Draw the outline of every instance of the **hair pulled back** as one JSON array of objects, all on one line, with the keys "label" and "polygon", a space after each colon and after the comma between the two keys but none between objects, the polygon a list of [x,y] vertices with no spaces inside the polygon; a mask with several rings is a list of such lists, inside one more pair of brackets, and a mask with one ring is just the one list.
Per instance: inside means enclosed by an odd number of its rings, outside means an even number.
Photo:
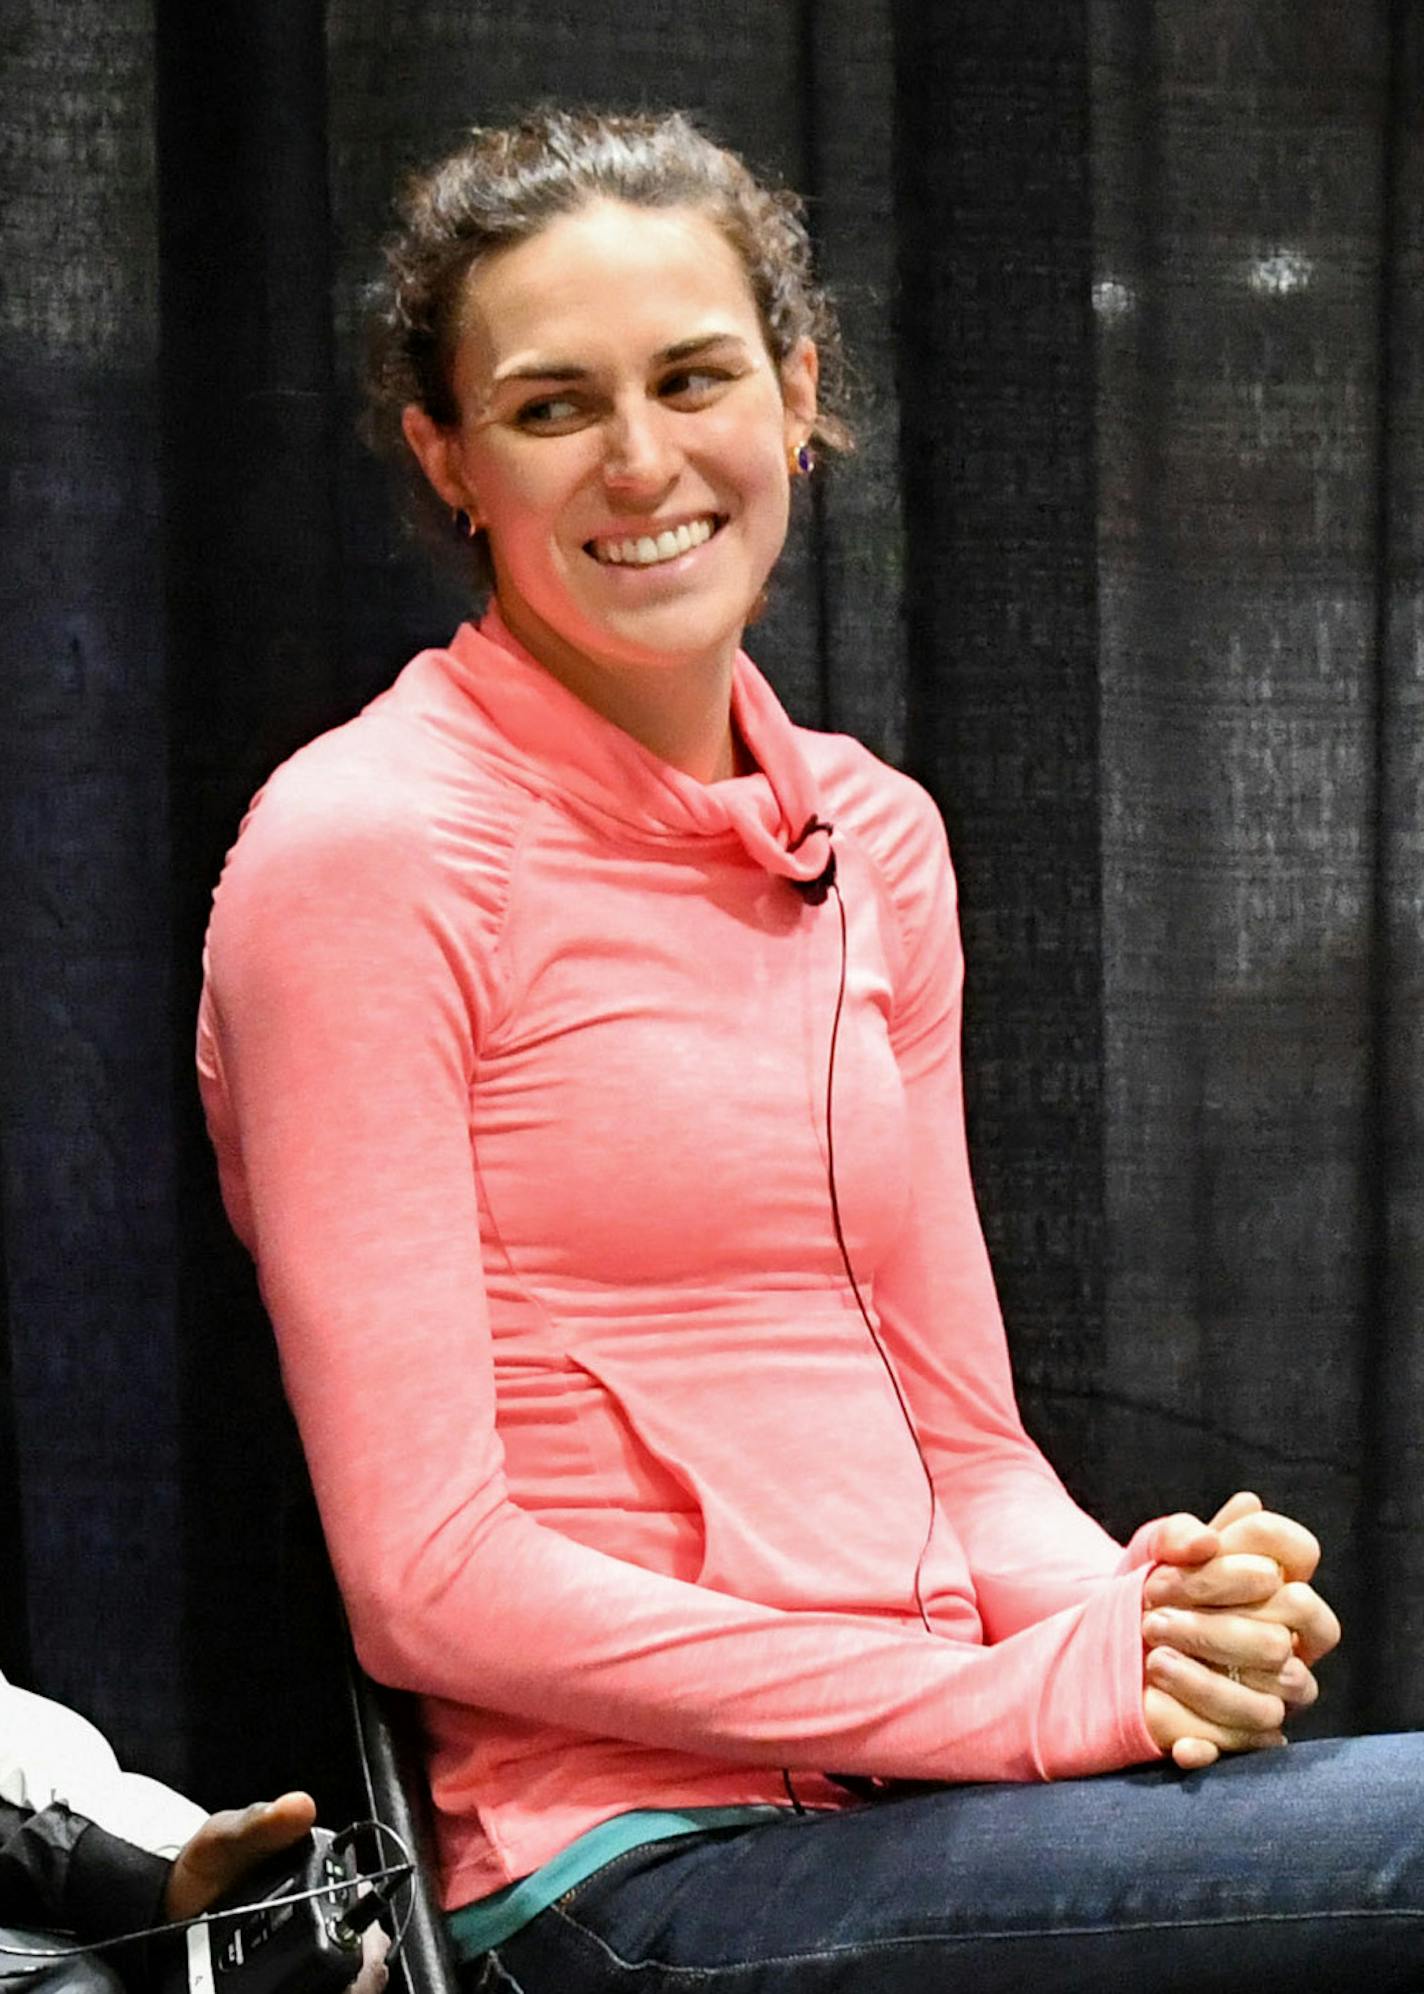
[{"label": "hair pulled back", "polygon": [[[799,199],[787,190],[762,187],[739,157],[701,133],[684,113],[611,114],[542,107],[503,128],[474,128],[458,150],[406,181],[396,205],[398,226],[384,246],[385,275],[372,292],[365,375],[367,440],[404,474],[411,520],[450,547],[452,524],[405,444],[400,415],[413,402],[441,426],[458,420],[451,373],[463,290],[469,274],[489,253],[530,239],[555,218],[602,198],[648,208],[686,206],[702,211],[720,230],[746,271],[769,351],[779,368],[805,336],[817,343],[821,361],[820,409],[811,441],[829,452],[850,448],[851,435],[841,413],[845,376],[838,327],[827,296],[814,280],[810,245]],[[476,585],[488,588],[492,577],[483,534],[459,544]]]}]

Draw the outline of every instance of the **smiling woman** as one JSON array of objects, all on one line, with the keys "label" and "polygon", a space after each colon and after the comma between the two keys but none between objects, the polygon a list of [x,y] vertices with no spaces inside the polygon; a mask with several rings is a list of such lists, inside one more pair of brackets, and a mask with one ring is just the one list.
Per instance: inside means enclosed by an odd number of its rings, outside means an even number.
[{"label": "smiling woman", "polygon": [[[735,758],[729,715],[732,665],[747,618],[786,539],[791,469],[816,424],[816,349],[804,335],[778,364],[767,344],[744,265],[712,219],[694,208],[648,210],[601,198],[546,224],[535,237],[484,257],[467,275],[457,297],[450,375],[458,415],[442,424],[417,403],[403,411],[404,436],[440,498],[485,535],[501,614],[507,630],[582,699],[670,762],[705,780],[733,773]],[[723,721],[720,740],[707,727],[714,712]]]},{"label": "smiling woman", "polygon": [[[545,113],[470,142],[408,188],[372,349],[372,422],[493,593],[483,619],[411,661],[386,695],[276,771],[247,818],[216,895],[200,1028],[200,1075],[230,1216],[256,1258],[358,1651],[373,1674],[422,1695],[447,1907],[474,1983],[551,1994],[614,1988],[909,1994],[950,1984],[1200,1990],[1417,1986],[1424,1977],[1424,1756],[1410,1739],[1273,1751],[1340,1630],[1311,1583],[1320,1549],[1308,1532],[1241,1493],[1211,1520],[1153,1519],[1122,1548],[1076,1507],[1022,1428],[968,1171],[957,1060],[962,972],[944,830],[926,794],[852,741],[795,727],[740,644],[786,537],[791,490],[817,448],[842,446],[834,332],[796,206],[681,119]],[[1179,1778],[1229,1755],[1207,1786]]]},{"label": "smiling woman", "polygon": [[[794,196],[762,188],[736,157],[710,143],[683,118],[600,120],[553,113],[507,130],[483,133],[405,190],[402,231],[388,246],[388,284],[374,322],[368,377],[371,439],[401,468],[423,471],[410,488],[415,516],[441,537],[462,532],[475,585],[494,584],[504,625],[579,696],[667,760],[699,776],[731,774],[746,758],[726,726],[713,741],[710,714],[727,708],[731,658],[786,536],[789,478],[810,466],[810,451],[846,447],[836,322],[812,275],[809,245]],[[638,671],[654,673],[659,689],[639,685]]]}]

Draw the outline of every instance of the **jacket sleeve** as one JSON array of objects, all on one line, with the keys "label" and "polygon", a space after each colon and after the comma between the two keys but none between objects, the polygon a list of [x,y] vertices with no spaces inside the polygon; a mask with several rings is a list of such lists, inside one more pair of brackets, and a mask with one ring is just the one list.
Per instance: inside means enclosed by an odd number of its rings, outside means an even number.
[{"label": "jacket sleeve", "polygon": [[[942,823],[931,798],[905,778],[895,778],[896,807],[883,813],[876,850],[901,943],[891,1036],[906,1093],[911,1147],[913,1214],[890,1258],[875,1271],[874,1298],[879,1322],[914,1417],[936,1493],[966,1551],[987,1639],[998,1642],[1086,1600],[1124,1574],[1142,1574],[1150,1562],[1157,1523],[1142,1526],[1125,1550],[1076,1504],[1023,1427],[1015,1399],[1005,1335],[972,1187],[965,1131],[960,1056],[963,969],[952,871]],[[1141,1694],[1139,1643],[1135,1695]]]},{"label": "jacket sleeve", "polygon": [[[162,1921],[162,1898],[171,1863],[114,1836],[58,1802],[37,1811],[0,1801],[0,1923],[19,1928],[72,1932],[79,1941],[97,1941],[145,1929]],[[114,1949],[113,1964],[132,1985],[141,1986],[151,1957],[141,1944]]]},{"label": "jacket sleeve", "polygon": [[1129,1655],[1139,1614],[1140,1574],[1124,1574],[992,1648],[937,1640],[869,1616],[779,1609],[650,1572],[578,1543],[535,1520],[509,1498],[497,1425],[469,1113],[486,972],[464,956],[466,926],[432,892],[435,865],[420,832],[353,803],[304,813],[260,805],[230,860],[214,907],[201,1061],[233,1219],[253,1250],[358,1652],[372,1674],[398,1686],[543,1722],[744,1763],[922,1778],[1035,1778],[1101,1771],[1154,1755],[1135,1693],[1081,1698],[1081,1676]]}]

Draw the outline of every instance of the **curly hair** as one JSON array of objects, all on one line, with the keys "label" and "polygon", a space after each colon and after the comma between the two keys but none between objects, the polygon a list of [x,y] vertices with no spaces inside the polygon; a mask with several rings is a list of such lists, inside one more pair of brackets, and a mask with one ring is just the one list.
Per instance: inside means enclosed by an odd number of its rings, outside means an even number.
[{"label": "curly hair", "polygon": [[495,250],[529,240],[554,218],[602,198],[648,208],[683,206],[700,209],[719,229],[746,271],[770,355],[779,368],[806,336],[815,342],[820,356],[819,413],[810,440],[825,452],[846,451],[853,443],[845,415],[845,369],[835,310],[814,277],[802,203],[792,192],[762,186],[739,157],[701,133],[686,114],[610,114],[542,106],[505,128],[474,128],[460,148],[406,181],[396,205],[398,227],[384,244],[385,272],[371,292],[366,343],[364,436],[401,474],[410,524],[458,557],[466,579],[487,591],[493,578],[484,534],[463,538],[426,481],[402,435],[401,411],[413,402],[441,426],[459,420],[451,376],[462,294],[470,270]]}]

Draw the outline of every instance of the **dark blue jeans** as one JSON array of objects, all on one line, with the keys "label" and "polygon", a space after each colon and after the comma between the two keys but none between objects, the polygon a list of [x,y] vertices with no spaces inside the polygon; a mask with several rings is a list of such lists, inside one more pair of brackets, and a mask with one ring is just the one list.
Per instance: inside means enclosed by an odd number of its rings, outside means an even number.
[{"label": "dark blue jeans", "polygon": [[624,1855],[571,1891],[469,1972],[481,1994],[784,1994],[904,1994],[963,1989],[966,1994],[1177,1994],[1374,1994],[1424,1989],[1424,1734],[1307,1743],[1227,1761],[1191,1777],[1160,1766],[1054,1785],[937,1788],[873,1803],[845,1814],[795,1817],[648,1846]]}]

